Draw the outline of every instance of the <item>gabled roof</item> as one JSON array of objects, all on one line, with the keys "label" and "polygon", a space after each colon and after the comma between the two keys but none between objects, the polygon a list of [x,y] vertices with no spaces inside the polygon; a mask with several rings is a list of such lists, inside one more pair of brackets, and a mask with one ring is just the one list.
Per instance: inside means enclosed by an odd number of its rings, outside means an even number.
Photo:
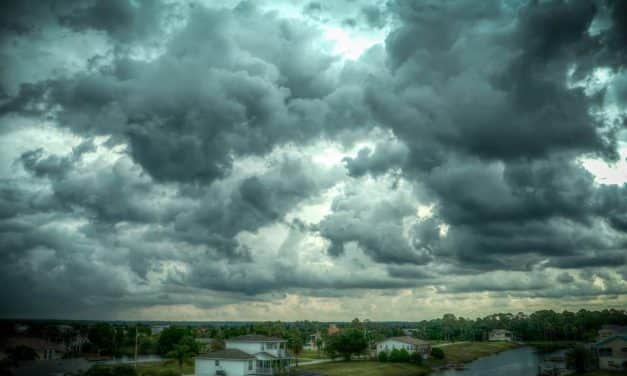
[{"label": "gabled roof", "polygon": [[384,342],[389,340],[401,342],[413,345],[424,345],[431,344],[427,341],[408,336],[400,336],[398,337],[391,337],[386,339],[380,342]]},{"label": "gabled roof", "polygon": [[223,349],[225,350],[220,350],[212,352],[197,355],[197,358],[206,359],[239,359],[244,360],[255,359],[254,356],[240,350],[236,349]]},{"label": "gabled roof", "polygon": [[627,334],[623,334],[621,335],[614,335],[604,339],[596,343],[595,346],[597,347],[613,341],[613,340],[620,339],[627,341]]},{"label": "gabled roof", "polygon": [[241,342],[274,342],[281,341],[283,342],[287,340],[277,337],[270,337],[261,335],[251,334],[247,334],[249,335],[244,335],[226,339],[226,341]]}]

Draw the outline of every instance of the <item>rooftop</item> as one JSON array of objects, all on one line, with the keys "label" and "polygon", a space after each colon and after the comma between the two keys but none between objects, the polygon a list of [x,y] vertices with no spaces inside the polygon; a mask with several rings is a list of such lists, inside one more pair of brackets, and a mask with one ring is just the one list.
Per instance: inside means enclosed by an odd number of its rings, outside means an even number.
[{"label": "rooftop", "polygon": [[252,334],[247,334],[249,335],[244,335],[230,338],[225,341],[240,342],[275,342],[280,341],[282,342],[287,341],[282,338],[276,337],[272,337],[260,335]]},{"label": "rooftop", "polygon": [[223,349],[225,350],[220,350],[212,352],[197,355],[197,358],[206,359],[255,359],[254,356],[240,350],[236,349]]},{"label": "rooftop", "polygon": [[391,337],[384,340],[392,340],[409,344],[414,345],[425,345],[430,343],[427,341],[408,336],[400,336],[396,337]]}]

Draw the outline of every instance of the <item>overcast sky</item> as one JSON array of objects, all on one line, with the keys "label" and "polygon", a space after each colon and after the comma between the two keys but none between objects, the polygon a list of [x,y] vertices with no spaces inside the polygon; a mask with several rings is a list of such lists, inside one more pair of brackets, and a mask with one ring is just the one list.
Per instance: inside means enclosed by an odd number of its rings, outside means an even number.
[{"label": "overcast sky", "polygon": [[197,1],[19,1],[2,2],[0,17],[0,316],[93,319],[257,320],[349,320],[356,317],[378,320],[421,320],[451,312],[471,318],[493,312],[627,307],[627,1],[474,1]]}]

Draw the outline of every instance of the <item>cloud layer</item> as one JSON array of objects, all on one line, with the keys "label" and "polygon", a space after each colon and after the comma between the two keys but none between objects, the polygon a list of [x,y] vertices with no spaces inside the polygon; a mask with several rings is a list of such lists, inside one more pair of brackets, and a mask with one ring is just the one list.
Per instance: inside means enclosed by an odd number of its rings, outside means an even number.
[{"label": "cloud layer", "polygon": [[[627,187],[623,178],[627,145],[626,9],[622,1],[486,1],[296,2],[242,2],[217,6],[210,2],[98,1],[9,2],[2,13],[0,89],[0,249],[1,317],[258,319],[348,319],[360,313],[374,319],[422,319],[449,311],[469,315],[537,307],[623,307],[627,300]],[[605,185],[587,161],[606,164],[620,182]]]}]

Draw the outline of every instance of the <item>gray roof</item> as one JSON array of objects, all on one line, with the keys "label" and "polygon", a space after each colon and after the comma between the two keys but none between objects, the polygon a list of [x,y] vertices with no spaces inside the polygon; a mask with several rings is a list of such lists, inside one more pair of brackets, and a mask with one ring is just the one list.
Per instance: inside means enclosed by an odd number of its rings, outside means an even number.
[{"label": "gray roof", "polygon": [[223,349],[225,350],[220,350],[212,352],[197,355],[197,358],[206,359],[243,359],[241,360],[255,359],[254,356],[240,350],[236,349]]},{"label": "gray roof", "polygon": [[271,337],[260,335],[252,334],[248,334],[250,335],[244,335],[231,338],[230,338],[225,341],[246,342],[275,342],[280,341],[282,342],[287,341],[282,338],[276,337]]},{"label": "gray roof", "polygon": [[391,337],[384,340],[384,341],[391,340],[392,340],[409,344],[414,345],[426,345],[431,344],[427,341],[426,341],[412,337],[406,336],[401,336],[397,337]]}]

